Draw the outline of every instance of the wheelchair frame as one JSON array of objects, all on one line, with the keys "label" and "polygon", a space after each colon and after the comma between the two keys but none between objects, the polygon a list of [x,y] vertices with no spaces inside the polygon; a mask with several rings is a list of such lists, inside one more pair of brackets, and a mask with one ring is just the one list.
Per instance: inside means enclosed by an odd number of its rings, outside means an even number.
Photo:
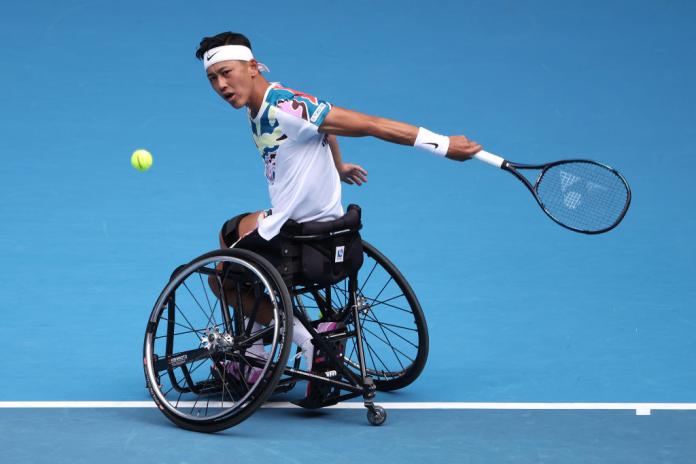
[{"label": "wheelchair frame", "polygon": [[[331,286],[312,285],[306,286],[295,286],[291,282],[288,286],[293,303],[292,307],[294,316],[300,321],[310,334],[315,348],[321,350],[328,355],[327,360],[337,372],[351,382],[345,382],[298,369],[299,359],[297,359],[293,368],[286,367],[284,372],[288,377],[280,380],[278,386],[282,390],[285,386],[293,385],[296,380],[305,380],[324,383],[352,393],[333,397],[324,403],[316,405],[317,408],[327,406],[362,395],[364,404],[368,411],[368,421],[374,425],[381,425],[386,419],[386,410],[380,406],[375,406],[376,387],[371,376],[369,376],[365,367],[365,357],[360,319],[360,308],[357,295],[357,271],[348,275],[348,291],[349,297],[346,307],[352,314],[355,329],[349,332],[344,331],[326,336],[316,331],[304,311],[294,303],[299,295],[312,293],[318,304],[322,300],[316,291],[321,289],[325,290],[325,294],[329,296],[328,301],[323,301],[324,307],[319,310],[324,314],[330,313],[333,309],[330,298],[331,292]],[[343,355],[335,349],[334,343],[355,337],[358,355],[360,375],[357,375],[342,362]],[[299,243],[316,241],[348,234],[356,232],[349,229],[345,229],[327,234],[291,236],[291,240]]]},{"label": "wheelchair frame", "polygon": [[[382,425],[387,417],[385,409],[374,403],[377,389],[373,378],[366,368],[361,319],[361,313],[364,309],[358,294],[358,270],[347,276],[348,288],[348,300],[338,313],[332,303],[331,286],[294,284],[295,272],[286,272],[268,276],[275,279],[281,276],[281,281],[288,293],[293,314],[305,327],[311,335],[316,350],[321,350],[325,355],[325,360],[332,369],[323,373],[309,372],[299,368],[300,360],[296,359],[292,367],[287,365],[288,349],[285,357],[278,361],[285,366],[267,387],[268,395],[260,394],[256,407],[260,406],[271,393],[291,390],[297,381],[304,380],[328,386],[344,393],[328,397],[317,403],[300,405],[307,408],[319,408],[352,398],[362,396],[368,420],[372,425]],[[159,372],[165,372],[176,391],[200,394],[220,391],[214,381],[194,382],[185,365],[193,361],[204,360],[212,355],[205,347],[176,353],[173,349],[176,302],[173,295],[167,303],[167,344],[165,356],[154,360],[152,370],[159,380]],[[350,319],[355,328],[349,331],[347,325],[327,334],[317,332],[303,307],[300,296],[311,294],[321,313],[335,319],[340,317]],[[395,267],[390,272],[396,271],[406,286],[410,296],[416,303],[416,307],[411,309],[420,317],[424,333],[423,339],[425,355],[421,358],[413,373],[416,378],[424,366],[427,355],[427,328],[415,295]],[[348,358],[337,350],[334,344],[354,338],[357,351],[358,373],[348,366]],[[226,326],[236,325],[236,331],[251,329],[242,325],[242,318],[238,315],[232,319],[229,314],[229,307],[224,290],[220,295],[220,308],[228,308],[227,312],[221,310]],[[309,242],[356,232],[350,228],[326,234],[293,236],[292,240],[298,243]],[[147,333],[144,360],[147,385],[159,407],[164,410],[154,391],[148,366]],[[243,342],[247,346],[262,338],[267,338],[273,330],[272,326],[266,328]],[[217,431],[229,427],[218,424],[203,428],[190,426],[184,423],[176,422],[181,426],[199,431]],[[256,255],[255,259],[275,269],[263,256],[244,249],[245,255]],[[196,271],[202,274],[213,275],[218,272],[204,267]],[[180,368],[184,375],[185,385],[178,381],[175,370]],[[157,322],[151,317],[148,327],[148,332],[155,330]],[[251,366],[262,368],[261,361],[249,360]],[[249,327],[256,318],[256,311],[249,315]],[[185,266],[181,266],[171,275],[173,279]],[[236,423],[240,422],[253,413],[254,408]],[[216,365],[220,362],[211,358]],[[324,298],[319,294],[324,291]],[[239,311],[233,306],[232,311]],[[326,373],[333,371],[332,376]]]}]

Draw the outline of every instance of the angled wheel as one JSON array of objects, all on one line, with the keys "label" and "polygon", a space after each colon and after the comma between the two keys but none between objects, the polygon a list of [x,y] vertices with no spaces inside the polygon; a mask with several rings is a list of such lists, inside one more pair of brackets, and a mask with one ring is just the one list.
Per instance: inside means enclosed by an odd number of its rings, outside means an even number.
[{"label": "angled wheel", "polygon": [[[364,262],[358,274],[358,300],[367,373],[372,376],[378,390],[385,391],[400,389],[410,384],[417,379],[426,364],[429,347],[428,329],[420,304],[409,284],[395,265],[373,246],[363,240]],[[295,296],[296,303],[309,313],[311,317],[343,322],[349,332],[354,330],[353,312],[349,309],[348,278],[326,289]],[[359,373],[357,348],[354,337],[345,341],[344,361]]]},{"label": "angled wheel", "polygon": [[[161,411],[176,424],[186,429],[203,432],[216,432],[235,425],[249,417],[272,393],[287,361],[292,337],[291,300],[284,282],[273,266],[257,254],[244,250],[229,249],[210,252],[177,269],[155,303],[147,326],[144,345],[144,370],[150,393]],[[258,324],[252,323],[260,318],[261,307],[270,319]]]}]

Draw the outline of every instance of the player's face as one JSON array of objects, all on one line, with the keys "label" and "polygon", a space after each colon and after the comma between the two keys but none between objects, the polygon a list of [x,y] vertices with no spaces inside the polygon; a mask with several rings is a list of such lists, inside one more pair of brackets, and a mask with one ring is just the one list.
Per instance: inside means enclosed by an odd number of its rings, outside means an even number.
[{"label": "player's face", "polygon": [[222,61],[209,67],[207,71],[207,76],[215,92],[236,109],[244,107],[250,99],[253,87],[253,75],[258,74],[258,70],[252,67],[249,62],[243,61]]}]

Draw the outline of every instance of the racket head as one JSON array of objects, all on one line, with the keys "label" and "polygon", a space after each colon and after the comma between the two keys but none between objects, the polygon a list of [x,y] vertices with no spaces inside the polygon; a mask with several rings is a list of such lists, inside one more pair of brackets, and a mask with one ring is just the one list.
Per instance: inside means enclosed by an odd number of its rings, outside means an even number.
[{"label": "racket head", "polygon": [[558,224],[570,230],[586,234],[601,234],[614,229],[625,217],[631,202],[631,191],[628,182],[618,171],[606,165],[588,159],[573,159],[558,161],[544,165],[531,190],[545,213]]}]

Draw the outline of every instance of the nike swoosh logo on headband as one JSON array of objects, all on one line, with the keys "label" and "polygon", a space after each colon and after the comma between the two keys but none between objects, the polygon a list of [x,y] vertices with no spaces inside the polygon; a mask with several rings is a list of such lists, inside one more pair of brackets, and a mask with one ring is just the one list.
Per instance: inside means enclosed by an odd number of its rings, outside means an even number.
[{"label": "nike swoosh logo on headband", "polygon": [[208,53],[206,59],[207,60],[209,61],[210,60],[219,52],[217,51],[213,53],[212,54]]},{"label": "nike swoosh logo on headband", "polygon": [[436,148],[437,149],[439,145],[440,144],[435,143],[425,142],[423,143],[426,144],[433,145],[435,149]]}]

